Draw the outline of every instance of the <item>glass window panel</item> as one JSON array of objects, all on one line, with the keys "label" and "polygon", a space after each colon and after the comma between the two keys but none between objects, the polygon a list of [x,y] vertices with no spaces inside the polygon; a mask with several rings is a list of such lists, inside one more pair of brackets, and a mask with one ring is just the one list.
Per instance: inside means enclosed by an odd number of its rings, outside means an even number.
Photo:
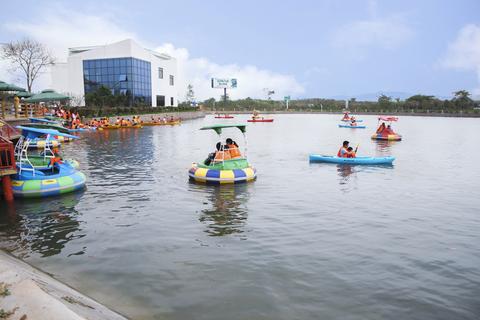
[{"label": "glass window panel", "polygon": [[114,64],[113,59],[108,59],[107,64],[108,67],[111,68],[115,65]]},{"label": "glass window panel", "polygon": [[125,74],[120,74],[118,78],[118,81],[126,81],[127,79],[127,75]]},{"label": "glass window panel", "polygon": [[127,59],[126,61],[126,65],[127,67],[131,67],[132,65],[132,60],[131,59]]},{"label": "glass window panel", "polygon": [[101,66],[102,68],[106,68],[107,67],[107,63],[106,59],[102,59],[100,60],[101,62]]},{"label": "glass window panel", "polygon": [[120,59],[120,67],[126,67],[126,59],[122,59],[124,58]]}]

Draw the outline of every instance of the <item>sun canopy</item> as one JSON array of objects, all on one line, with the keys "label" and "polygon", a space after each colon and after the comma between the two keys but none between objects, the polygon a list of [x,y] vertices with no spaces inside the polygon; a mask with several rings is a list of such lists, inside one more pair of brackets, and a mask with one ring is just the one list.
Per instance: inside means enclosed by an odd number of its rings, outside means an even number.
[{"label": "sun canopy", "polygon": [[45,135],[63,136],[66,137],[74,139],[78,139],[78,137],[76,136],[61,132],[57,130],[51,129],[35,128],[22,126],[16,126],[16,128],[22,130],[22,135],[28,138],[32,139]]},{"label": "sun canopy", "polygon": [[237,128],[243,133],[247,132],[246,131],[246,125],[244,124],[217,124],[219,125],[206,126],[199,129],[202,130],[213,130],[218,134],[220,135],[222,133],[222,129],[231,128]]},{"label": "sun canopy", "polygon": [[48,90],[43,90],[41,93],[33,95],[33,96],[24,100],[24,102],[30,103],[41,102],[60,101],[65,100],[69,100],[70,98],[71,97],[61,94],[60,94],[50,89],[46,89]]},{"label": "sun canopy", "polygon": [[2,81],[0,81],[0,91],[26,91],[25,89],[12,84],[9,84]]},{"label": "sun canopy", "polygon": [[387,121],[389,122],[398,121],[398,117],[388,116],[379,116],[378,119],[380,121]]},{"label": "sun canopy", "polygon": [[56,121],[51,120],[43,118],[29,118],[29,120],[33,123],[43,123],[58,124],[58,122]]},{"label": "sun canopy", "polygon": [[72,132],[69,129],[62,126],[56,123],[52,124],[48,123],[30,123],[21,125],[30,128],[47,129],[51,129],[56,130],[62,133],[69,134]]}]

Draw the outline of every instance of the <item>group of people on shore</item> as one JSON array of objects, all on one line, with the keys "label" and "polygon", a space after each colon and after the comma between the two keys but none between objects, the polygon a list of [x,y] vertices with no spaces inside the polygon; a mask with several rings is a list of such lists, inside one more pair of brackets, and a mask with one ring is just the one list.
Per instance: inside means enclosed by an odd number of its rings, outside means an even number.
[{"label": "group of people on shore", "polygon": [[204,161],[205,165],[209,165],[225,161],[226,160],[237,159],[242,157],[238,144],[230,138],[227,138],[224,145],[219,141],[216,145],[216,150],[208,155],[207,159]]}]

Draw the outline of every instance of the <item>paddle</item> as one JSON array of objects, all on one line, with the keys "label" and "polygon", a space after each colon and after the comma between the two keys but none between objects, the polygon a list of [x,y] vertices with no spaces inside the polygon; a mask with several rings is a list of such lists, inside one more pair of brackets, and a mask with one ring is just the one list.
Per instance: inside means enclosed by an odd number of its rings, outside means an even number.
[{"label": "paddle", "polygon": [[357,153],[359,146],[359,144],[357,144],[357,146],[355,150],[355,153]]}]

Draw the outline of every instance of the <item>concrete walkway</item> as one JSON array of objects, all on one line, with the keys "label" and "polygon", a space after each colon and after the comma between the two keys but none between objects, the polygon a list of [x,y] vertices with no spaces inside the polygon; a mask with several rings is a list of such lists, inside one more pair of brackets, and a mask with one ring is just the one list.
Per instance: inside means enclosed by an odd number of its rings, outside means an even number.
[{"label": "concrete walkway", "polygon": [[114,320],[126,320],[127,318],[111,310],[90,298],[80,293],[48,275],[24,262],[21,261],[7,253],[0,251],[0,319],[13,320]]}]

